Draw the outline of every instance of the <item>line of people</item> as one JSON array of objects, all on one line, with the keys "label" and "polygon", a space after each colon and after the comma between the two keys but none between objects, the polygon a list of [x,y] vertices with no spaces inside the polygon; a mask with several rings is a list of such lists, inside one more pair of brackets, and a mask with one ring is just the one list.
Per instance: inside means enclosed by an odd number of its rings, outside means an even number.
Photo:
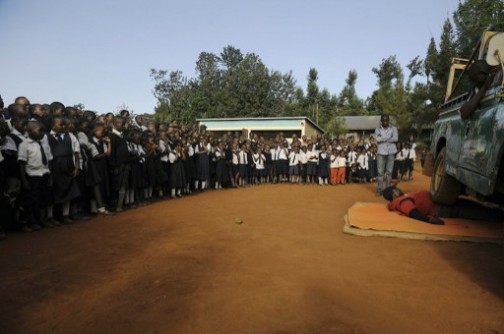
[{"label": "line of people", "polygon": [[[32,104],[22,96],[2,111],[0,122],[0,171],[1,211],[4,217],[0,230],[19,229],[27,232],[89,218],[97,214],[109,215],[161,198],[178,198],[193,192],[266,183],[280,183],[334,185],[355,182],[372,182],[376,180],[377,172],[376,146],[372,137],[368,143],[362,138],[357,141],[352,137],[329,140],[323,135],[298,138],[295,134],[290,142],[280,133],[269,140],[255,133],[248,138],[241,133],[213,134],[202,128],[179,125],[174,121],[168,123],[144,122],[142,116],[131,117],[126,109],[117,114],[98,115],[90,111],[84,111],[55,102],[49,105]],[[398,167],[398,172],[404,175],[403,167]],[[404,162],[412,157],[408,152]]]}]

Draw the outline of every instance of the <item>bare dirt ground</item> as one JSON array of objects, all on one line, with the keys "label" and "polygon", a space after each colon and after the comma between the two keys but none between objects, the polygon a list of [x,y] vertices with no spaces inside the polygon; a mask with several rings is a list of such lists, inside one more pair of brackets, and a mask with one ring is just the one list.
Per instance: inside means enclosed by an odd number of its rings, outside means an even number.
[{"label": "bare dirt ground", "polygon": [[[375,237],[359,237],[342,234],[343,216],[354,201],[385,201],[374,196],[375,184],[354,184],[341,186],[268,185],[204,193],[177,200],[163,201],[114,216],[28,234],[15,234],[0,243],[0,333],[424,333],[504,333],[504,249],[496,245],[447,242],[417,241]],[[401,186],[408,191],[428,187],[428,179],[417,174],[416,179]],[[241,225],[235,223],[235,217],[244,220]]]}]

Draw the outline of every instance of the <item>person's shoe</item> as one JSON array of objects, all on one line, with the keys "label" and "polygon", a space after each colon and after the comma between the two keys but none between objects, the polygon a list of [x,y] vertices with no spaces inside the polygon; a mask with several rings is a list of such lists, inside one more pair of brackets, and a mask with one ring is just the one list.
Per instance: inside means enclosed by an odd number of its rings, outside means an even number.
[{"label": "person's shoe", "polygon": [[55,226],[47,220],[43,222],[40,225],[45,228],[51,228]]},{"label": "person's shoe", "polygon": [[52,217],[50,218],[49,218],[45,221],[48,222],[52,225],[56,227],[56,226],[60,226],[61,225],[57,220]]},{"label": "person's shoe", "polygon": [[117,207],[116,209],[116,213],[119,213],[124,211],[125,210],[121,207]]},{"label": "person's shoe", "polygon": [[75,221],[88,221],[92,218],[90,216],[83,214],[75,214],[77,215],[73,215],[72,218]]},{"label": "person's shoe", "polygon": [[0,231],[0,240],[4,240],[7,239],[7,235],[4,231]]},{"label": "person's shoe", "polygon": [[68,225],[73,223],[74,221],[70,218],[68,216],[64,216],[61,221],[61,224]]},{"label": "person's shoe", "polygon": [[99,208],[97,211],[98,214],[103,215],[113,215],[115,214],[109,211],[104,208]]},{"label": "person's shoe", "polygon": [[34,231],[29,227],[25,225],[22,227],[22,231],[28,233],[30,233]]},{"label": "person's shoe", "polygon": [[41,226],[37,224],[34,224],[29,227],[34,231],[37,231],[43,228]]},{"label": "person's shoe", "polygon": [[381,191],[377,191],[376,194],[377,197],[382,197],[382,192]]}]

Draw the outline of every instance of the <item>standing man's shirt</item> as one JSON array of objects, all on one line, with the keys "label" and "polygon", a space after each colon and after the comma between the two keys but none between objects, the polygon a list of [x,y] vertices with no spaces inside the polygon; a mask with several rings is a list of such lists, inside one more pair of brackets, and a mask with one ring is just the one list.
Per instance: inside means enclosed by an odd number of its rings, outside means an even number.
[{"label": "standing man's shirt", "polygon": [[375,129],[375,136],[378,148],[377,154],[381,155],[386,155],[393,154],[397,153],[396,143],[398,140],[398,129],[394,126],[390,125],[389,127],[385,128],[381,126]]}]

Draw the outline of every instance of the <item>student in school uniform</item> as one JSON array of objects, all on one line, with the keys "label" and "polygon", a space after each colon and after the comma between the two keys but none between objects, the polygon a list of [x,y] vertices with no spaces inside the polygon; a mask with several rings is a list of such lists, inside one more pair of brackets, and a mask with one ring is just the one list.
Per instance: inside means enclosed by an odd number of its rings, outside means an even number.
[{"label": "student in school uniform", "polygon": [[277,160],[276,161],[276,170],[278,181],[279,182],[284,182],[288,180],[287,177],[289,173],[289,153],[285,143],[284,142],[282,138],[280,138],[277,148],[276,153]]},{"label": "student in school uniform", "polygon": [[263,174],[264,172],[264,181],[267,182],[272,182],[273,162],[273,157],[271,152],[271,148],[269,144],[265,143],[263,148],[262,153],[264,157],[264,166],[265,168]]},{"label": "student in school uniform", "polygon": [[352,175],[356,170],[357,156],[357,152],[355,151],[355,147],[352,143],[348,148],[349,150],[346,155],[347,159],[346,177],[346,181],[347,183],[351,183]]},{"label": "student in school uniform", "polygon": [[289,178],[291,183],[299,183],[300,181],[300,147],[298,142],[297,142],[293,145],[292,146],[292,150],[289,154]]},{"label": "student in school uniform", "polygon": [[307,159],[307,182],[310,183],[316,183],[317,174],[318,158],[318,152],[314,149],[314,145],[310,142],[307,147],[307,151],[306,155]]},{"label": "student in school uniform", "polygon": [[125,205],[129,208],[135,208],[137,203],[143,203],[145,199],[145,188],[147,187],[145,161],[146,163],[146,153],[142,144],[142,131],[138,128],[132,128],[128,134],[127,138],[127,142],[129,154],[129,168],[127,188],[125,198]]},{"label": "student in school uniform", "polygon": [[270,152],[272,163],[272,167],[270,171],[269,177],[271,182],[276,183],[277,181],[277,174],[276,170],[277,164],[277,153],[276,155],[277,149],[277,145],[275,141],[270,147]]},{"label": "student in school uniform", "polygon": [[25,195],[25,205],[24,209],[29,212],[28,229],[37,230],[41,227],[53,227],[50,221],[44,221],[44,216],[43,211],[47,205],[51,204],[52,193],[49,189],[50,177],[51,179],[49,164],[53,158],[50,151],[45,151],[40,140],[44,137],[44,128],[43,124],[37,121],[30,121],[27,126],[28,132],[28,138],[21,142],[18,149],[18,160],[20,168],[20,174]]},{"label": "student in school uniform", "polygon": [[239,167],[240,181],[239,185],[242,186],[247,185],[248,181],[248,170],[249,166],[247,150],[246,146],[246,142],[242,142],[240,146],[239,157]]},{"label": "student in school uniform", "polygon": [[145,131],[143,134],[143,145],[145,152],[146,157],[145,166],[146,177],[147,185],[144,191],[144,197],[147,201],[151,201],[153,197],[154,190],[156,189],[159,182],[158,179],[159,176],[156,172],[156,164],[159,158],[157,149],[158,147],[154,133],[150,131]]},{"label": "student in school uniform", "polygon": [[401,142],[397,142],[396,145],[397,151],[395,154],[394,164],[393,166],[392,179],[395,179],[400,181],[404,178],[403,177],[405,170],[404,162],[406,158],[406,155]]},{"label": "student in school uniform", "polygon": [[336,184],[345,184],[346,174],[346,167],[347,163],[346,162],[345,152],[342,148],[338,153],[338,157],[336,159],[336,167],[337,171]]},{"label": "student in school uniform", "polygon": [[252,157],[255,165],[255,174],[254,176],[257,181],[257,182],[261,184],[264,183],[266,178],[265,163],[266,158],[261,147],[257,147]]},{"label": "student in school uniform", "polygon": [[240,159],[239,154],[240,152],[238,148],[238,144],[234,141],[232,144],[232,174],[234,182],[234,186],[236,187],[240,186],[240,173],[239,164]]},{"label": "student in school uniform", "polygon": [[183,157],[183,151],[184,149],[181,141],[175,139],[174,143],[175,149],[169,152],[170,172],[171,199],[172,198],[182,197],[182,190],[185,186],[184,174]]},{"label": "student in school uniform", "polygon": [[367,155],[364,146],[360,146],[358,149],[357,166],[357,176],[359,180],[359,183],[365,183],[368,172],[368,167],[369,169]]},{"label": "student in school uniform", "polygon": [[[5,162],[1,149],[0,152],[0,212],[2,212],[2,218],[0,221],[0,240],[7,238],[6,231],[7,227],[11,224],[14,224],[15,218],[15,212],[10,203],[9,199],[6,194],[6,183],[5,166]],[[0,147],[4,144],[6,137],[9,135],[10,131],[9,127],[6,121],[2,118],[0,118]],[[3,101],[0,101],[0,110],[3,109]]]},{"label": "student in school uniform", "polygon": [[332,152],[330,156],[330,182],[328,182],[332,185],[336,185],[337,183],[337,171],[338,173],[337,166],[337,162],[338,152],[335,146],[333,149],[332,147]]},{"label": "student in school uniform", "polygon": [[329,168],[330,158],[330,154],[328,154],[326,145],[322,144],[320,148],[319,157],[319,166],[318,171],[319,185],[328,185],[328,179],[330,175]]},{"label": "student in school uniform", "polygon": [[94,165],[97,175],[100,180],[99,184],[93,186],[94,200],[91,205],[92,209],[96,206],[96,211],[100,214],[111,214],[106,208],[105,204],[107,198],[109,198],[110,194],[109,174],[107,164],[107,159],[110,154],[110,138],[105,135],[105,127],[104,123],[96,122],[93,129],[92,134],[89,141],[92,146],[90,150],[91,152],[90,162]]},{"label": "student in school uniform", "polygon": [[414,147],[409,143],[408,142],[405,146],[406,152],[407,150],[406,159],[406,168],[407,180],[413,180],[414,162],[415,164],[416,158],[416,152]]},{"label": "student in school uniform", "polygon": [[[307,165],[308,161],[307,156],[307,147],[304,143],[301,146],[300,156],[299,161],[300,159],[300,182],[306,183],[307,181]],[[306,139],[306,135],[302,137]]]},{"label": "student in school uniform", "polygon": [[54,203],[61,206],[62,218],[62,223],[67,224],[74,222],[69,218],[70,208],[70,202],[80,196],[79,190],[77,185],[76,178],[79,174],[80,170],[80,145],[77,139],[74,135],[67,131],[65,119],[58,116],[53,118],[52,123],[52,129],[48,138],[53,158],[52,163],[53,188],[54,192]]},{"label": "student in school uniform", "polygon": [[196,179],[194,182],[194,189],[198,191],[200,182],[201,182],[201,191],[207,189],[209,178],[210,180],[210,162],[209,157],[211,150],[211,144],[207,142],[207,136],[201,135],[198,142],[195,144],[194,148],[195,156],[197,157],[196,162]]},{"label": "student in school uniform", "polygon": [[370,145],[370,147],[368,151],[368,163],[369,167],[368,172],[368,180],[373,183],[376,179],[377,175],[377,152],[376,145]]},{"label": "student in school uniform", "polygon": [[[194,161],[194,148],[191,143],[190,138],[186,137],[180,139],[172,139],[173,143],[175,143],[177,140],[181,140],[182,148],[181,152],[183,157],[182,162],[184,169],[184,177],[185,185],[182,192],[185,194],[192,194],[191,187],[193,186],[196,175],[196,171]],[[175,151],[175,145],[173,144],[170,151]],[[170,168],[173,166],[170,162]],[[170,175],[172,174],[170,171]]]},{"label": "student in school uniform", "polygon": [[216,176],[215,189],[222,189],[222,186],[224,182],[225,172],[226,163],[225,144],[223,140],[219,141],[214,153],[214,154],[216,161]]},{"label": "student in school uniform", "polygon": [[[158,144],[159,160],[156,166],[156,173],[161,175],[159,187],[159,196],[162,197],[165,195],[168,195],[169,183],[169,177],[170,173],[169,168],[169,156],[168,158],[170,147],[168,137],[166,131],[159,129],[158,132]],[[164,182],[161,181],[164,180]]]},{"label": "student in school uniform", "polygon": [[114,195],[113,196],[116,202],[116,212],[122,212],[127,189],[128,187],[128,179],[130,168],[130,153],[126,139],[123,134],[123,131],[125,122],[124,118],[118,116],[111,121],[112,129],[109,133],[111,151],[108,160],[110,169],[112,189]]}]

